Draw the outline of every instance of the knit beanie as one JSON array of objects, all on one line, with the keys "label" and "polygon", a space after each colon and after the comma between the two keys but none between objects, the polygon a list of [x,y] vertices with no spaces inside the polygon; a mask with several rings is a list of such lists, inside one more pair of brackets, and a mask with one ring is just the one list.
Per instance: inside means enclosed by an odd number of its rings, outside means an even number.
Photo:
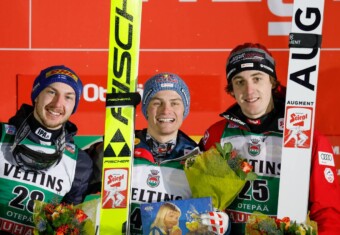
[{"label": "knit beanie", "polygon": [[69,68],[63,65],[59,65],[57,66],[52,66],[45,69],[41,71],[39,75],[35,80],[33,84],[33,88],[31,94],[31,98],[33,106],[34,105],[36,97],[40,94],[40,92],[46,88],[48,86],[53,83],[58,82],[64,83],[72,87],[76,95],[75,104],[72,114],[76,111],[81,95],[83,86],[81,81],[80,79],[76,74],[76,73]]},{"label": "knit beanie", "polygon": [[187,86],[183,80],[177,75],[172,73],[161,73],[152,77],[145,83],[142,101],[142,111],[146,119],[147,117],[147,108],[150,101],[157,92],[164,90],[172,90],[177,92],[181,96],[184,106],[184,118],[186,118],[189,112],[190,104],[190,95],[189,90]]},{"label": "knit beanie", "polygon": [[231,83],[231,79],[237,74],[243,71],[248,70],[258,70],[264,72],[277,79],[275,68],[275,62],[269,51],[261,44],[246,43],[237,47],[231,52],[227,61],[226,69],[227,79],[228,83]]}]

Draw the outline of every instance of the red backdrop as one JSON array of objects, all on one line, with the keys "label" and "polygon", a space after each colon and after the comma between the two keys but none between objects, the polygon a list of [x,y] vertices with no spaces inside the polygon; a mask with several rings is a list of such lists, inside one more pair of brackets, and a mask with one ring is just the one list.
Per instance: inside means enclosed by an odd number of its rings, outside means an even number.
[{"label": "red backdrop", "polygon": [[[272,52],[278,64],[277,74],[282,83],[286,84],[288,60],[288,35],[290,28],[292,0],[248,0],[243,1],[213,0],[150,0],[143,1],[139,74],[140,85],[150,76],[158,72],[167,71],[178,73],[189,84],[192,100],[191,111],[182,129],[190,135],[200,137],[209,125],[219,119],[218,114],[234,101],[224,93],[225,81],[225,63],[227,55],[235,45],[248,41],[264,43]],[[30,102],[29,97],[32,81],[42,68],[52,65],[63,64],[73,68],[84,81],[84,95],[78,110],[71,120],[77,123],[80,135],[102,135],[104,128],[104,98],[107,68],[110,0],[95,1],[91,0],[1,0],[0,5],[0,79],[2,87],[0,94],[0,121],[7,121],[15,112],[22,102]],[[340,112],[338,106],[340,79],[333,79],[340,71],[340,39],[340,24],[336,23],[337,15],[340,11],[340,2],[335,0],[326,0],[325,7],[323,37],[320,63],[316,115],[316,128],[328,136],[332,143],[339,169],[340,125],[336,124]],[[141,128],[147,125],[138,107],[136,127]]]}]

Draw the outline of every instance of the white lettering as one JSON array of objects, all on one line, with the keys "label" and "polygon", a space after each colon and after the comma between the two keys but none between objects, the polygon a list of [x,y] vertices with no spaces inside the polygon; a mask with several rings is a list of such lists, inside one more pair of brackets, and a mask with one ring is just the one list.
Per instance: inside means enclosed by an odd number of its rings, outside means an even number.
[{"label": "white lettering", "polygon": [[265,205],[259,205],[261,204],[256,205],[252,204],[238,203],[237,207],[240,209],[244,209],[254,211],[259,211],[264,212],[264,211],[268,212],[269,211],[267,206]]},{"label": "white lettering", "polygon": [[[99,100],[99,101],[104,102],[106,101],[106,94],[107,90],[106,89],[102,87],[97,85],[97,84],[90,83],[83,86],[83,98],[88,102],[95,102]],[[137,87],[137,92],[139,92],[142,97],[143,93],[143,84],[138,84]]]},{"label": "white lettering", "polygon": [[[283,3],[283,0],[270,0],[272,1],[267,1],[269,10],[275,15],[281,17],[283,17],[292,16],[293,10],[293,3]],[[268,35],[271,36],[289,35],[291,28],[291,22],[268,22]]]},{"label": "white lettering", "polygon": [[89,102],[94,102],[99,100],[103,102],[105,102],[105,97],[106,89],[104,89],[104,88],[92,83],[88,84],[86,84],[83,89],[83,94],[84,100],[88,101]]},{"label": "white lettering", "polygon": [[33,219],[30,215],[29,217],[25,215],[21,214],[11,211],[7,211],[6,215],[9,217],[17,219],[23,222],[28,222],[33,223]]}]

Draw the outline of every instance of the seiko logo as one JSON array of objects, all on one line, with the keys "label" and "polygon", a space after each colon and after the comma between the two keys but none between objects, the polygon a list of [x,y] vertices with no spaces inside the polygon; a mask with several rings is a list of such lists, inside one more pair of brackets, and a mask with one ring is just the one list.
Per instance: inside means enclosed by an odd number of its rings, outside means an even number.
[{"label": "seiko logo", "polygon": [[35,132],[35,134],[44,139],[49,140],[51,139],[52,134],[46,131],[39,127]]}]

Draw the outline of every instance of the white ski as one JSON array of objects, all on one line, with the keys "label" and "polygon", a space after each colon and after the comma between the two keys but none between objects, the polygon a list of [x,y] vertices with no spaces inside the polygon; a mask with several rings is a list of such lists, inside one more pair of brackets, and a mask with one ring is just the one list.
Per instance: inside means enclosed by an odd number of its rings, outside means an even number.
[{"label": "white ski", "polygon": [[299,223],[303,223],[306,221],[308,205],[310,172],[315,113],[317,85],[321,42],[324,5],[324,0],[295,0],[294,5],[292,25],[292,32],[289,38],[289,44],[290,48],[286,100],[284,128],[284,137],[282,153],[281,171],[278,210],[278,218],[282,218],[287,216]]}]

